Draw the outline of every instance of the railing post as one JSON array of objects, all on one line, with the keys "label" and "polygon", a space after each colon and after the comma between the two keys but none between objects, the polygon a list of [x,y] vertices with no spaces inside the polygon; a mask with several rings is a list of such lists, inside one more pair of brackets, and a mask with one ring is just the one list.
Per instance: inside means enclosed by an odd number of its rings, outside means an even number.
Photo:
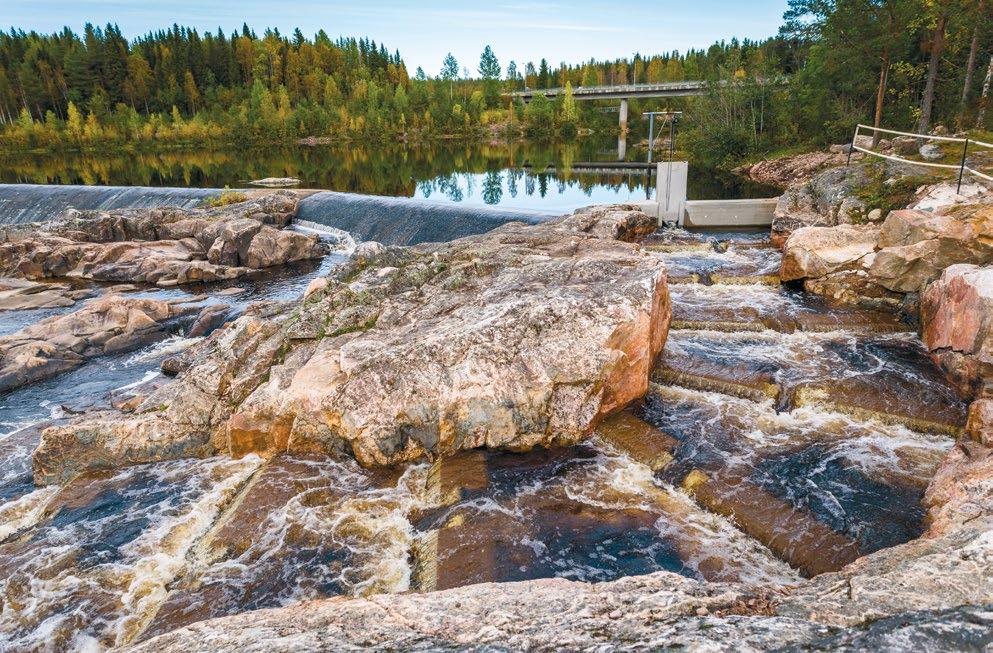
[{"label": "railing post", "polygon": [[969,145],[969,138],[966,138],[964,145],[962,158],[960,166],[960,172],[958,180],[957,194],[960,194],[961,188],[967,156],[968,149]]},{"label": "railing post", "polygon": [[859,131],[860,126],[861,125],[857,124],[849,150],[847,159],[846,163],[846,167],[850,167],[850,163]]},{"label": "railing post", "polygon": [[648,152],[648,163],[651,164],[653,160],[653,141],[654,119],[654,113],[649,115]]}]

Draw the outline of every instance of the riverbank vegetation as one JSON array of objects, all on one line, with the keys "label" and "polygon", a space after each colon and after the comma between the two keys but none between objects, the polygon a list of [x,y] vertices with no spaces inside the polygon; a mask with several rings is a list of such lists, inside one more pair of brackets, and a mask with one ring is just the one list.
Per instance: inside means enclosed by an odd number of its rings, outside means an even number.
[{"label": "riverbank vegetation", "polygon": [[[712,163],[728,164],[776,150],[845,141],[857,121],[925,131],[938,123],[957,129],[991,126],[993,111],[985,112],[993,66],[993,8],[988,0],[790,0],[779,35],[760,42],[734,40],[717,43],[706,49],[574,64],[502,62],[488,45],[472,68],[448,55],[436,75],[408,69],[400,53],[370,39],[331,39],[323,30],[310,39],[298,30],[288,37],[275,30],[202,33],[179,25],[129,41],[115,25],[47,35],[13,29],[0,35],[0,149],[11,151],[99,150],[292,143],[299,139],[421,142],[442,139],[482,140],[571,138],[586,131],[617,132],[617,121],[610,102],[577,102],[570,91],[581,86],[696,80],[713,81],[706,95],[694,98],[632,101],[629,126],[634,134],[648,133],[640,115],[645,109],[683,109],[682,140],[694,156]],[[553,99],[539,98],[527,104],[511,101],[505,93],[526,88],[568,88]]]}]

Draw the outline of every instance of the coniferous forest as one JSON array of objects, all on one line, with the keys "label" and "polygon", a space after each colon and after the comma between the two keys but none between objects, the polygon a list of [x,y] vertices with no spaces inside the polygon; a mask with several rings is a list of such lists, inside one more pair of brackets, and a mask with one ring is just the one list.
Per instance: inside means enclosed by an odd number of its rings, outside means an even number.
[{"label": "coniferous forest", "polygon": [[332,38],[322,30],[310,38],[298,30],[288,36],[276,30],[202,33],[179,25],[131,39],[113,24],[45,35],[13,28],[0,35],[0,148],[9,151],[171,147],[289,143],[302,139],[420,142],[437,139],[489,140],[525,136],[537,139],[572,138],[587,131],[610,133],[619,129],[609,102],[576,102],[570,93],[528,103],[512,102],[504,93],[519,89],[694,80],[715,82],[704,97],[632,102],[630,128],[640,130],[640,111],[665,107],[686,110],[684,132],[694,156],[727,164],[773,150],[845,140],[857,122],[924,131],[940,123],[952,129],[988,129],[992,121],[990,79],[993,74],[993,8],[988,0],[790,0],[779,34],[760,42],[732,39],[697,50],[636,55],[620,60],[552,64],[554,53],[538,62],[504,61],[487,45],[477,61],[458,61],[449,54],[436,71],[408,70],[401,53],[371,39]]}]

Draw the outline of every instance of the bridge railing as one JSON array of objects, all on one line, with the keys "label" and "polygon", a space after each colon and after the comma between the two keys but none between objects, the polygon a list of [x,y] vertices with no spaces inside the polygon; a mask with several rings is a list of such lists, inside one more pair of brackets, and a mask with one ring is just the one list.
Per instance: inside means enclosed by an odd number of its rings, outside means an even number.
[{"label": "bridge railing", "polygon": [[[573,95],[596,95],[600,94],[637,93],[674,90],[696,90],[706,88],[707,82],[703,81],[691,81],[613,85],[591,86],[578,86],[573,89]],[[514,91],[508,94],[514,96],[528,96],[539,94],[550,96],[564,94],[564,87],[555,87],[542,89],[530,89],[519,91]]]},{"label": "bridge railing", "polygon": [[[862,124],[857,124],[848,157],[848,163],[850,164],[852,152],[857,151],[879,158],[908,164],[936,169],[953,170],[958,171],[958,191],[960,191],[964,175],[968,173],[980,179],[993,182],[993,176],[972,168],[968,164],[968,156],[970,147],[979,147],[993,150],[993,144],[974,139],[957,137],[912,133],[880,128]],[[959,164],[942,163],[927,161],[920,161],[889,154],[885,154],[858,145],[858,139],[862,130],[877,134],[887,134],[904,137],[909,137],[924,142],[950,142],[962,145],[962,155]]]}]

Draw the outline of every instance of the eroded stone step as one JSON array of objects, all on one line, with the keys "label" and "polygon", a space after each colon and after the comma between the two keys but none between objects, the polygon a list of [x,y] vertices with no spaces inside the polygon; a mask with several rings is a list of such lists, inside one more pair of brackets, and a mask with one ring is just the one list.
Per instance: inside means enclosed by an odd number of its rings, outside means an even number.
[{"label": "eroded stone step", "polygon": [[940,434],[957,438],[963,435],[967,412],[953,403],[939,402],[932,404],[920,404],[901,401],[902,397],[898,389],[886,388],[870,381],[846,379],[825,384],[816,384],[799,387],[793,392],[789,404],[794,407],[816,406],[826,410],[848,414],[862,420],[870,420],[884,423],[901,425],[918,432]]},{"label": "eroded stone step", "polygon": [[[658,464],[662,451],[655,444],[645,447],[634,435],[640,433],[658,440],[659,433],[621,417],[608,428],[616,436],[609,441],[601,432],[591,446],[527,454],[491,453],[487,455],[491,482],[486,490],[452,506],[443,514],[426,517],[415,540],[414,587],[426,592],[482,582],[501,582],[556,576],[596,582],[665,569],[712,580],[736,581],[758,579],[764,582],[789,583],[796,579],[791,570],[759,544],[732,527],[726,520],[699,509],[689,497],[658,486],[649,467],[632,460],[637,456]],[[612,453],[614,447],[635,453],[631,456]]]},{"label": "eroded stone step", "polygon": [[818,332],[841,331],[866,334],[912,332],[912,327],[903,322],[897,314],[832,306],[821,299],[779,287],[753,284],[738,286],[674,284],[670,289],[673,311],[672,329],[702,329],[727,332],[772,330],[784,333],[792,333],[797,331]]},{"label": "eroded stone step", "polygon": [[[925,512],[921,502],[925,486],[954,442],[948,437],[913,432],[902,426],[863,421],[810,406],[779,413],[770,402],[759,403],[731,396],[653,383],[639,416],[679,441],[673,461],[658,473],[662,480],[679,486],[690,473],[698,471],[725,485],[732,486],[741,479],[773,497],[784,510],[797,510],[846,539],[857,542],[862,554],[914,539],[923,531]],[[783,525],[800,529],[806,522],[800,521]],[[781,535],[792,538],[788,530]]]},{"label": "eroded stone step", "polygon": [[485,454],[482,450],[461,451],[453,455],[440,458],[432,464],[427,477],[427,491],[431,503],[442,506],[453,504],[462,499],[466,493],[477,492],[486,488],[489,482]]},{"label": "eroded stone step", "polygon": [[683,481],[682,487],[706,508],[731,519],[745,532],[766,546],[782,559],[809,576],[839,569],[861,555],[858,543],[835,532],[804,511],[774,496],[741,477],[723,473],[710,475],[695,469]]},{"label": "eroded stone step", "polygon": [[678,441],[659,429],[647,423],[628,410],[624,410],[610,417],[597,427],[597,433],[602,438],[637,462],[646,466],[653,471],[661,470],[672,461],[674,449],[679,445]]},{"label": "eroded stone step", "polygon": [[191,554],[185,574],[172,585],[170,593],[141,635],[142,640],[206,619],[313,598],[402,589],[409,539],[407,522],[392,512],[406,510],[406,502],[415,500],[399,488],[399,471],[366,471],[351,462],[316,458],[278,456],[262,468]]},{"label": "eroded stone step", "polygon": [[753,401],[777,400],[781,392],[780,386],[774,380],[776,376],[764,370],[752,368],[742,365],[729,366],[677,356],[668,356],[652,371],[652,380],[663,385],[676,385],[691,389],[724,394],[749,399]]},{"label": "eroded stone step", "polygon": [[966,419],[966,407],[956,391],[914,338],[901,335],[860,336],[834,332],[781,335],[774,332],[725,333],[704,331],[676,331],[669,334],[667,345],[652,375],[654,381],[698,390],[716,392],[759,401],[773,398],[782,409],[814,405],[851,414],[860,418],[900,424],[916,431],[960,435]]}]

